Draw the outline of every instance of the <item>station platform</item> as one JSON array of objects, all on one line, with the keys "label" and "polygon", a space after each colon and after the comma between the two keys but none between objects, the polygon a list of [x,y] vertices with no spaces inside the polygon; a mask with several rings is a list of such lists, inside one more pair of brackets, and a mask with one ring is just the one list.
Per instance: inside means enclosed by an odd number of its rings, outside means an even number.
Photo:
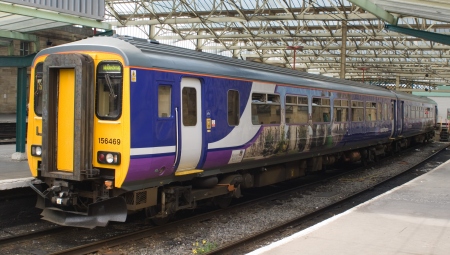
[{"label": "station platform", "polygon": [[407,183],[338,215],[286,238],[256,250],[246,255],[257,255],[300,254],[304,255],[341,254],[349,255],[372,254],[434,254],[449,254],[450,248],[450,160],[433,170]]},{"label": "station platform", "polygon": [[28,187],[27,183],[34,178],[31,177],[31,173],[29,169],[28,163],[26,160],[22,161],[13,160],[12,156],[16,149],[16,144],[2,144],[0,147],[0,190],[5,190],[23,187]]}]

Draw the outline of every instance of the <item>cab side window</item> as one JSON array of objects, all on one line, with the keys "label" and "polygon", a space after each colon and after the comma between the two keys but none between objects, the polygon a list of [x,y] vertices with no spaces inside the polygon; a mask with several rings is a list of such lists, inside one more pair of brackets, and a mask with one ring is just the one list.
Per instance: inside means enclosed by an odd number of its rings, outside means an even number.
[{"label": "cab side window", "polygon": [[42,101],[43,77],[43,63],[41,62],[36,65],[35,70],[34,90],[34,111],[36,115],[41,116],[42,116]]}]

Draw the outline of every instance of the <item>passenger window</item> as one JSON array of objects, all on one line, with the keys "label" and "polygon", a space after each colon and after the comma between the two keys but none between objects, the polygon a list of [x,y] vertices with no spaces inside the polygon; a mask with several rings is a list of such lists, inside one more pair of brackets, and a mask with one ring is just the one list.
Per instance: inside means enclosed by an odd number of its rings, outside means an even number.
[{"label": "passenger window", "polygon": [[340,100],[336,99],[335,101],[334,99],[334,122],[346,122],[348,119],[348,100]]},{"label": "passenger window", "polygon": [[184,87],[182,90],[182,109],[183,125],[186,126],[195,126],[197,123],[197,98],[196,89],[192,87]]},{"label": "passenger window", "polygon": [[167,85],[160,85],[158,88],[158,117],[162,118],[166,118],[171,117],[171,86]]},{"label": "passenger window", "polygon": [[389,119],[392,120],[393,120],[394,116],[395,116],[395,112],[393,111],[395,111],[394,102],[391,102],[391,111],[389,111]]},{"label": "passenger window", "polygon": [[383,120],[388,120],[388,110],[387,105],[385,102],[383,105],[383,116],[382,114]]},{"label": "passenger window", "polygon": [[279,95],[274,94],[254,93],[252,95],[252,124],[256,125],[265,124],[281,124],[280,99]]},{"label": "passenger window", "polygon": [[41,62],[36,65],[35,70],[34,90],[34,111],[36,115],[41,116],[42,116],[42,103],[43,75],[43,63]]},{"label": "passenger window", "polygon": [[382,104],[378,102],[377,105],[377,120],[380,120],[378,121],[382,120]]},{"label": "passenger window", "polygon": [[235,90],[229,90],[228,93],[228,124],[231,126],[235,126],[239,125],[240,116],[239,105],[239,92]]},{"label": "passenger window", "polygon": [[330,122],[331,120],[330,116],[331,111],[330,106],[330,99],[326,98],[313,98],[312,105],[312,121],[315,122]]},{"label": "passenger window", "polygon": [[364,120],[364,103],[361,101],[352,101],[352,121],[357,122],[359,122]]},{"label": "passenger window", "polygon": [[372,102],[366,102],[366,109],[365,107],[366,115],[366,121],[373,121],[377,120],[376,111],[376,103]]},{"label": "passenger window", "polygon": [[285,120],[286,123],[293,124],[307,123],[308,121],[308,98],[305,96],[299,96],[301,97],[293,96],[286,96]]},{"label": "passenger window", "polygon": [[122,65],[118,62],[103,62],[98,65],[97,70],[96,102],[96,113],[99,119],[107,119],[111,120],[118,119],[121,114],[122,90]]}]

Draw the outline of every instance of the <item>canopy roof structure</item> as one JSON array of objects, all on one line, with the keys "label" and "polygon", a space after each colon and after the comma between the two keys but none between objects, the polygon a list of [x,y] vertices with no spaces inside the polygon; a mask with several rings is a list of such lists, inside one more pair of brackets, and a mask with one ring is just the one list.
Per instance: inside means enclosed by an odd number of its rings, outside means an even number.
[{"label": "canopy roof structure", "polygon": [[0,46],[9,46],[14,39],[24,41],[33,42],[38,45],[39,39],[34,33],[64,26],[78,25],[108,30],[112,28],[110,24],[100,22],[104,19],[105,9],[104,2],[101,0],[56,1],[22,0],[2,0],[0,3]]},{"label": "canopy roof structure", "polygon": [[[157,40],[163,43],[254,61],[291,68],[308,72],[383,85],[405,91],[420,90],[433,90],[438,85],[450,85],[450,22],[450,2],[446,0],[243,0],[149,0],[105,0],[105,22],[111,24],[118,34],[127,35]],[[409,29],[409,34],[403,33],[402,28]]]}]

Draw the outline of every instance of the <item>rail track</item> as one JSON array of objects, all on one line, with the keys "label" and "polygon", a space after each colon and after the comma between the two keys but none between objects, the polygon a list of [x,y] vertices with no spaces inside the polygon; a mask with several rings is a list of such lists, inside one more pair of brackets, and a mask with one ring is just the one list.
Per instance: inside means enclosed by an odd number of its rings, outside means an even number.
[{"label": "rail track", "polygon": [[[138,231],[117,236],[103,240],[88,243],[88,244],[61,250],[50,254],[88,254],[103,251],[109,247],[115,247],[138,240],[145,238],[153,234],[173,231],[182,224],[185,225],[193,224],[213,218],[228,210],[240,210],[240,208],[252,207],[253,204],[261,203],[263,201],[274,201],[296,191],[303,190],[325,182],[329,179],[343,178],[348,175],[360,170],[359,168],[336,174],[310,183],[285,190],[272,194],[235,205],[225,209],[217,210],[174,222],[163,226],[153,227],[146,227]],[[223,244],[208,253],[209,254],[226,254],[238,249],[244,245],[255,242],[289,227],[289,226],[296,225],[320,214],[332,207],[343,203],[389,180],[390,178],[377,181],[372,185],[360,190],[340,199],[334,203],[320,207],[313,211],[263,230],[238,239],[240,240]],[[74,228],[58,228],[55,233],[48,232],[34,233],[32,235],[17,237],[17,239],[11,238],[7,240],[0,240],[0,251],[3,244],[7,244],[40,238],[45,235],[61,235]],[[446,146],[442,146],[424,160],[411,166],[406,170],[398,174],[399,175],[416,167],[446,148]],[[380,161],[390,160],[389,157]],[[408,150],[415,150],[414,147]]]},{"label": "rail track", "polygon": [[410,168],[396,175],[389,179],[381,180],[370,186],[364,189],[354,193],[349,196],[343,198],[336,202],[332,204],[327,205],[317,209],[317,210],[302,216],[294,218],[290,220],[277,225],[260,232],[241,239],[235,242],[232,242],[222,246],[207,253],[208,255],[217,254],[227,254],[244,246],[249,243],[256,242],[260,240],[269,236],[274,236],[278,233],[283,230],[300,224],[322,214],[330,209],[338,206],[345,203],[366,192],[373,189],[378,186],[406,173],[414,169],[425,162],[429,160],[436,155],[447,148],[445,147],[435,152],[420,162],[412,165]]},{"label": "rail track", "polygon": [[0,139],[11,139],[16,137],[16,123],[0,123]]}]

